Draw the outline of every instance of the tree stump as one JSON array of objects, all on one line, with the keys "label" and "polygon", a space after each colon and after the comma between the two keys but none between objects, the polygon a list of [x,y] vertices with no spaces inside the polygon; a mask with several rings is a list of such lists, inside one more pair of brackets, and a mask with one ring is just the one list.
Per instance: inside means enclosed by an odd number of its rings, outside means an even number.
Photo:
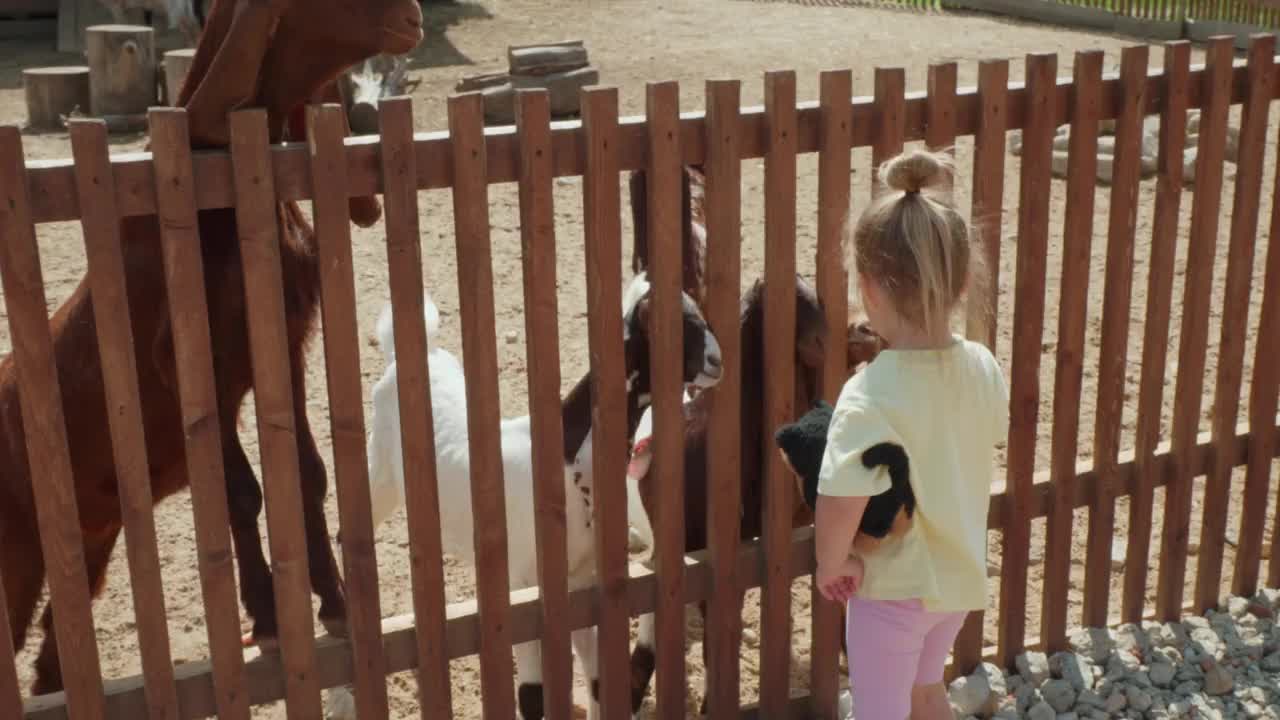
[{"label": "tree stump", "polygon": [[143,26],[121,25],[100,25],[86,29],[85,45],[90,71],[90,114],[104,119],[111,131],[129,131],[146,128],[146,110],[157,102],[157,78],[153,28]]},{"label": "tree stump", "polygon": [[187,48],[165,52],[163,62],[164,76],[165,104],[172,106],[176,105],[184,81],[194,58],[195,48]]},{"label": "tree stump", "polygon": [[59,130],[63,128],[63,118],[78,108],[81,113],[86,112],[90,103],[89,82],[89,68],[85,66],[27,68],[22,71],[29,127],[38,130]]},{"label": "tree stump", "polygon": [[566,42],[509,47],[508,52],[509,71],[513,75],[545,75],[565,72],[588,66],[588,55],[583,41],[575,40]]}]

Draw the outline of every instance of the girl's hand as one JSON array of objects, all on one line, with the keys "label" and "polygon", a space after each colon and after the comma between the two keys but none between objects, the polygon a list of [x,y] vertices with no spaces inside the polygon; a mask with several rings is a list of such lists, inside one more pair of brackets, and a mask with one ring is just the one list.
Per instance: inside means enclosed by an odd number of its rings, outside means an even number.
[{"label": "girl's hand", "polygon": [[846,602],[857,593],[863,582],[865,567],[860,557],[851,557],[846,559],[838,566],[833,568],[819,567],[817,573],[817,580],[820,591],[825,598],[834,602]]}]

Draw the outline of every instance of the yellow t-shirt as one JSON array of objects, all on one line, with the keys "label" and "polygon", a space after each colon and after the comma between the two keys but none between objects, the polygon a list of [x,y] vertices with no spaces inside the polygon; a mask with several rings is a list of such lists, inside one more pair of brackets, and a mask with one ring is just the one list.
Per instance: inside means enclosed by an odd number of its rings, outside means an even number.
[{"label": "yellow t-shirt", "polygon": [[985,346],[956,336],[948,347],[934,350],[886,350],[845,384],[835,407],[819,478],[818,493],[833,496],[872,496],[891,487],[885,466],[870,471],[860,463],[863,451],[883,441],[902,445],[910,463],[909,479],[917,501],[913,525],[903,536],[886,538],[877,549],[863,556],[866,571],[859,597],[884,600],[920,599],[927,610],[937,612],[985,609],[987,521],[995,444],[1007,437],[1009,393],[998,363]]}]

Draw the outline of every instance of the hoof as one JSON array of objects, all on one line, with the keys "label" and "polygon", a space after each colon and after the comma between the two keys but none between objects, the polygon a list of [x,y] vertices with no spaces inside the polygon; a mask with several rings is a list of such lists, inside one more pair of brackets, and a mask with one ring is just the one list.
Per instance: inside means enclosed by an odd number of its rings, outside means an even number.
[{"label": "hoof", "polygon": [[348,637],[348,625],[345,617],[329,618],[322,617],[318,619],[328,635],[338,638],[344,638]]},{"label": "hoof", "polygon": [[242,635],[242,646],[246,648],[257,646],[263,654],[277,654],[279,651],[279,642],[277,637],[273,636],[268,636],[256,637],[252,632]]}]

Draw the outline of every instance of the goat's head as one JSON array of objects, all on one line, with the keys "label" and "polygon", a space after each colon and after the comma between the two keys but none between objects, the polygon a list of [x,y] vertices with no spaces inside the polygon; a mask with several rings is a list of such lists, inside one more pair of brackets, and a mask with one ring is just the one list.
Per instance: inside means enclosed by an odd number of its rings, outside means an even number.
[{"label": "goat's head", "polygon": [[[649,317],[651,305],[651,290],[645,273],[634,277],[624,297],[624,352],[629,391],[636,393],[645,406],[650,393],[649,336]],[[682,383],[704,389],[712,387],[718,383],[723,373],[720,346],[693,299],[686,293],[682,293],[682,334],[683,338]]]},{"label": "goat's head", "polygon": [[291,118],[303,105],[316,99],[333,100],[337,91],[330,88],[343,71],[379,53],[402,54],[411,51],[423,38],[421,9],[415,0],[216,0],[177,102],[188,109],[194,147],[224,146],[228,139],[226,114],[240,107],[266,107],[272,140],[280,141]]}]

